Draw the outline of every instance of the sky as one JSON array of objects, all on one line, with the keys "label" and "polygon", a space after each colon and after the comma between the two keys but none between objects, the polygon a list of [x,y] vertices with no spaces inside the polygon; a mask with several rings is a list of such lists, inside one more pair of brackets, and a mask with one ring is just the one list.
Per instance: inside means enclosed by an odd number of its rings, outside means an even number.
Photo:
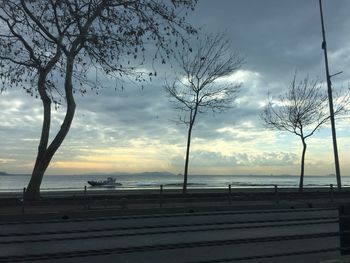
[{"label": "sky", "polygon": [[[199,0],[198,5],[188,18],[189,22],[206,33],[224,32],[231,41],[232,50],[239,52],[245,59],[244,65],[228,79],[243,84],[234,108],[219,114],[208,113],[199,115],[193,129],[189,173],[194,174],[271,175],[284,174],[299,175],[302,145],[299,138],[292,134],[268,130],[264,127],[259,115],[269,92],[275,96],[286,91],[296,71],[300,80],[308,75],[312,78],[325,79],[324,60],[321,44],[321,32],[318,0],[219,0]],[[125,84],[123,90],[114,90],[114,84],[106,82],[105,87],[98,96],[92,91],[83,96],[77,95],[77,107],[71,130],[50,164],[46,174],[67,174],[128,172],[163,171],[183,173],[186,144],[187,127],[174,122],[178,114],[171,105],[163,90],[165,74],[170,78],[174,71],[159,69],[160,74],[142,88],[134,84]],[[11,173],[31,173],[35,158],[40,135],[42,116],[41,101],[30,97],[21,90],[11,89],[0,94],[0,171]],[[350,1],[345,0],[323,1],[330,73],[345,71],[332,79],[334,90],[349,87],[350,74]],[[328,124],[308,140],[305,171],[306,175],[326,175],[335,173],[330,128]],[[336,122],[341,171],[342,175],[350,175],[350,162],[349,158],[350,144],[349,119],[343,119]],[[59,128],[66,108],[62,107],[53,111],[52,135]]]}]

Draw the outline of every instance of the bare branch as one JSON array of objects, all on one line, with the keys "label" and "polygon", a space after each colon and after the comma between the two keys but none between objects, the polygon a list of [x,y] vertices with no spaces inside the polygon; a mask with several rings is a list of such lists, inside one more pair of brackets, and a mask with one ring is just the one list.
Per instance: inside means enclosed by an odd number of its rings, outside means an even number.
[{"label": "bare branch", "polygon": [[[299,82],[296,81],[296,74],[295,74],[287,92],[275,101],[270,96],[268,102],[260,115],[266,127],[271,129],[290,132],[300,137],[303,147],[301,161],[301,170],[299,186],[300,190],[302,190],[304,173],[305,155],[307,145],[305,140],[310,137],[330,120],[330,116],[328,110],[328,96],[326,90],[318,80],[314,80],[310,81],[308,76],[304,80]],[[336,97],[336,107],[335,116],[341,116],[347,113],[347,107],[350,102],[349,89],[344,96]]]},{"label": "bare branch", "polygon": [[179,52],[176,57],[183,75],[176,77],[174,81],[170,84],[166,81],[164,87],[166,92],[176,106],[177,110],[189,112],[194,109],[195,117],[197,112],[203,112],[209,110],[215,112],[221,112],[233,107],[233,103],[240,88],[240,84],[224,83],[219,81],[220,78],[233,74],[236,70],[240,68],[243,63],[244,59],[238,56],[237,53],[232,53],[229,48],[229,41],[224,36],[224,34],[215,34],[217,35],[205,36],[201,38],[195,50],[184,49]]},{"label": "bare branch", "polygon": [[176,57],[180,70],[182,74],[175,77],[174,81],[170,83],[166,81],[164,87],[165,91],[176,110],[180,112],[178,122],[187,125],[188,129],[186,154],[184,176],[183,193],[186,193],[187,185],[187,179],[189,160],[189,155],[191,140],[191,133],[197,117],[199,113],[203,113],[208,110],[215,112],[221,112],[233,107],[233,103],[240,88],[240,84],[236,84],[220,82],[219,79],[232,74],[241,67],[243,60],[236,53],[232,53],[229,49],[229,42],[222,33],[211,36],[206,36],[201,39],[195,49],[185,49],[180,50]]},{"label": "bare branch", "polygon": [[[303,137],[305,139],[311,136],[329,120],[328,105],[328,95],[319,80],[310,80],[307,76],[303,81],[297,82],[296,79],[296,75],[295,75],[287,92],[285,95],[279,96],[276,103],[270,96],[267,106],[264,109],[260,116],[263,121],[268,128],[291,132]],[[345,106],[349,104],[349,94],[347,93],[337,104],[336,114],[341,115],[346,113]]]},{"label": "bare branch", "polygon": [[[10,87],[23,87],[31,96],[40,97],[43,105],[43,119],[40,142],[31,180],[28,185],[25,198],[35,199],[39,198],[40,186],[43,176],[53,157],[68,133],[74,117],[76,107],[74,96],[75,90],[85,94],[89,82],[88,73],[94,69],[118,79],[124,80],[132,76],[139,82],[144,80],[144,72],[138,70],[130,65],[130,61],[142,61],[148,43],[152,42],[157,48],[155,56],[160,54],[162,62],[168,60],[173,52],[172,43],[179,41],[185,43],[184,33],[195,33],[193,27],[186,23],[183,14],[178,13],[179,9],[185,10],[194,8],[197,0],[174,1],[173,6],[160,0],[55,0],[41,1],[7,0],[0,2],[0,26],[2,30],[0,37],[0,79],[3,86],[0,91]],[[61,96],[66,103],[66,112],[58,132],[50,136],[51,115],[51,103],[60,104]],[[101,82],[96,79],[94,87],[96,94]],[[81,85],[75,89],[74,84]],[[49,137],[53,140],[49,143]]]}]

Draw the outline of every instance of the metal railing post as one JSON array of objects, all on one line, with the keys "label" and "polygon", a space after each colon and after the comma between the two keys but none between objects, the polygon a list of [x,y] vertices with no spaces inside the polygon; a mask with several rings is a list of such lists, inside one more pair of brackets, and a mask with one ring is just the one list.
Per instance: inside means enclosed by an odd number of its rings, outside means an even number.
[{"label": "metal railing post", "polygon": [[87,194],[87,187],[85,184],[84,189],[84,209],[87,210],[89,209],[89,206]]},{"label": "metal railing post", "polygon": [[277,185],[274,185],[274,189],[276,201],[276,204],[279,204],[279,200],[278,187]]},{"label": "metal railing post", "polygon": [[25,211],[25,197],[26,187],[23,188],[22,199],[22,204],[21,211],[23,215]]},{"label": "metal railing post", "polygon": [[334,198],[334,193],[333,184],[330,184],[330,195],[331,201],[333,204]]},{"label": "metal railing post", "polygon": [[159,202],[159,207],[162,208],[163,202],[163,185],[160,185],[160,189]]},{"label": "metal railing post", "polygon": [[231,206],[232,203],[232,195],[231,184],[229,184],[228,187],[229,203]]}]

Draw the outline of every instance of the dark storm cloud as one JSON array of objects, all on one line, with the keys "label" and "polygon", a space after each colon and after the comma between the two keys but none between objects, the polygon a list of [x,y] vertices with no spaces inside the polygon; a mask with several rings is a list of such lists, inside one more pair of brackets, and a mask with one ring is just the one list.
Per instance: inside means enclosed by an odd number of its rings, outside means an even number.
[{"label": "dark storm cloud", "polygon": [[[324,76],[323,72],[317,72],[323,69],[323,60],[321,46],[321,32],[318,1],[293,1],[283,0],[279,1],[271,0],[262,1],[256,0],[246,0],[222,1],[214,7],[212,1],[201,0],[192,19],[200,24],[205,24],[205,30],[214,31],[221,29],[226,29],[228,34],[231,38],[235,48],[247,56],[247,68],[263,73],[270,81],[285,80],[296,69],[302,72]],[[345,0],[339,1],[323,1],[324,12],[328,39],[329,51],[341,49],[349,43],[349,21],[347,11],[350,7],[350,3]]]},{"label": "dark storm cloud", "polygon": [[[231,78],[243,83],[235,107],[221,114],[208,113],[199,115],[194,128],[193,138],[206,141],[218,139],[245,142],[254,141],[254,134],[242,137],[241,132],[262,130],[262,125],[259,116],[262,104],[267,99],[267,92],[279,93],[288,87],[296,69],[300,78],[308,74],[312,77],[318,76],[324,79],[324,65],[321,47],[321,33],[318,1],[288,0],[200,0],[196,9],[189,17],[190,22],[196,26],[202,26],[203,33],[225,32],[231,41],[232,49],[246,57],[246,62],[242,67],[241,77]],[[76,93],[77,109],[71,130],[55,158],[63,160],[71,160],[95,147],[131,147],[134,139],[141,138],[155,145],[158,140],[160,149],[163,143],[183,147],[186,140],[186,127],[173,122],[178,116],[178,112],[174,111],[163,90],[165,78],[171,79],[177,69],[175,63],[162,64],[152,60],[154,49],[149,45],[146,60],[141,69],[151,72],[157,71],[158,75],[150,82],[143,82],[143,88],[137,83],[124,82],[122,91],[120,85],[116,86],[115,80],[99,75],[99,79],[105,88],[101,89],[98,96],[92,90],[82,97]],[[35,156],[41,127],[41,102],[19,91],[12,90],[0,95],[0,103],[2,114],[0,118],[0,136],[8,140],[1,140],[0,165],[7,160],[17,159],[21,161],[32,162]],[[350,19],[348,13],[350,9],[350,1],[344,0],[323,1],[331,71],[336,72],[344,69],[344,73],[333,79],[334,86],[347,85],[350,78],[350,32]],[[235,165],[286,165],[295,162],[296,155],[284,153],[262,153],[253,155],[242,153],[230,156],[214,152],[198,151],[193,153],[193,165],[201,165],[216,164],[231,167]],[[65,109],[64,105],[54,112],[53,130],[58,131]],[[176,156],[172,162],[175,166],[183,166],[183,156]],[[12,109],[11,105],[5,104],[9,99],[22,102]],[[223,129],[228,127],[238,131],[234,133]],[[95,72],[91,72],[91,81],[95,76]]]},{"label": "dark storm cloud", "polygon": [[[268,91],[273,92],[278,92],[287,87],[296,69],[301,77],[307,74],[311,74],[323,76],[323,71],[315,71],[323,68],[322,51],[320,47],[321,40],[318,1],[280,1],[270,0],[266,1],[250,0],[221,1],[217,3],[209,0],[200,0],[197,9],[189,18],[192,23],[198,26],[203,26],[202,31],[206,33],[225,31],[232,42],[232,48],[246,57],[246,64],[241,68],[260,75],[252,75],[245,79],[239,95],[236,107],[222,114],[201,114],[195,127],[195,136],[202,138],[215,138],[223,135],[215,131],[225,126],[235,126],[239,128],[241,123],[245,121],[250,121],[261,127],[260,121],[258,117],[260,110],[260,103],[266,99]],[[174,111],[164,93],[163,88],[165,74],[171,77],[177,65],[173,63],[174,68],[170,67],[169,62],[165,67],[154,61],[154,69],[149,66],[151,62],[146,62],[149,71],[157,70],[160,74],[150,82],[143,83],[144,88],[136,84],[124,84],[124,91],[114,91],[115,84],[113,80],[106,80],[108,84],[103,84],[111,89],[100,90],[100,96],[89,95],[84,98],[78,99],[78,118],[84,121],[84,111],[93,112],[99,115],[89,118],[85,115],[87,123],[97,127],[101,125],[106,128],[105,134],[111,137],[126,137],[130,138],[142,136],[153,138],[165,138],[169,131],[178,130],[178,136],[182,136],[186,129],[183,125],[177,125],[170,120],[176,120],[179,114]],[[325,17],[329,34],[329,43],[334,38],[339,38],[347,25],[344,7],[350,5],[347,1],[339,1],[335,4],[330,4],[324,0]],[[250,78],[255,78],[259,82],[254,84]],[[336,27],[338,33],[332,33]],[[329,47],[340,45],[335,43]],[[343,19],[335,18],[342,15]],[[93,134],[91,127],[89,132]],[[151,58],[150,53],[147,57]]]},{"label": "dark storm cloud", "polygon": [[[247,64],[242,68],[258,72],[264,76],[257,87],[250,87],[249,82],[244,84],[240,94],[245,101],[229,112],[214,116],[210,114],[201,115],[196,126],[196,136],[203,138],[213,138],[220,135],[215,131],[220,127],[230,125],[239,126],[242,121],[250,120],[259,125],[258,115],[260,110],[258,101],[266,98],[267,91],[273,92],[279,92],[282,88],[287,87],[296,68],[301,76],[308,74],[322,75],[322,55],[320,47],[320,27],[317,1],[312,2],[290,1],[222,1],[218,5],[210,1],[201,0],[198,5],[196,12],[190,18],[194,24],[205,25],[203,31],[212,32],[219,30],[225,30],[232,41],[232,47],[236,50],[247,56]],[[144,84],[145,90],[125,84],[126,92],[102,91],[99,99],[92,96],[92,101],[87,100],[84,104],[89,106],[89,110],[108,112],[108,115],[102,114],[96,121],[110,125],[115,122],[117,130],[127,131],[123,136],[139,136],[156,137],[167,133],[167,127],[172,127],[182,133],[185,127],[169,122],[170,119],[176,119],[177,113],[173,112],[162,91],[164,73],[171,76],[172,70],[169,66],[165,72],[163,65],[155,64],[155,68],[162,74],[152,82]],[[344,13],[339,4],[335,5],[325,4],[326,15],[336,12]],[[329,21],[328,27],[332,28],[338,22],[328,15]],[[339,36],[334,34],[329,34],[331,38]],[[113,88],[114,83],[110,83]]]}]

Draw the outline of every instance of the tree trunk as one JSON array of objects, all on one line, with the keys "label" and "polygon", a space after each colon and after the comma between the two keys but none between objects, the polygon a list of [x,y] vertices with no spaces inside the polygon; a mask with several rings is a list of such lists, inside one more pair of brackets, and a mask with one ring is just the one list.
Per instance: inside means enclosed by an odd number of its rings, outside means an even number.
[{"label": "tree trunk", "polygon": [[302,140],[303,147],[301,161],[301,169],[300,176],[299,187],[299,191],[302,192],[303,190],[304,171],[305,161],[305,155],[307,146],[305,142],[305,139],[303,138],[301,138]]},{"label": "tree trunk", "polygon": [[188,131],[187,143],[186,154],[185,164],[184,173],[183,191],[183,194],[186,194],[187,192],[187,182],[188,174],[189,156],[191,140],[191,135],[193,124],[194,123],[190,123],[190,125]]},{"label": "tree trunk", "polygon": [[48,143],[50,130],[51,120],[51,100],[47,94],[45,87],[46,76],[48,71],[44,70],[39,73],[38,82],[38,89],[43,105],[43,121],[40,140],[36,159],[31,178],[26,190],[25,197],[27,199],[40,199],[39,189],[42,179],[43,174],[40,174],[40,167],[44,158]]},{"label": "tree trunk", "polygon": [[28,185],[25,195],[25,199],[30,200],[38,200],[40,197],[40,187],[44,173],[49,165],[51,160],[58,149],[62,143],[69,131],[74,115],[76,106],[73,95],[72,76],[73,71],[74,57],[72,58],[67,58],[66,74],[65,81],[65,92],[67,104],[67,108],[65,117],[63,121],[60,129],[51,143],[46,149],[44,149],[46,140],[46,146],[49,137],[50,123],[51,113],[51,109],[48,109],[48,105],[43,100],[44,106],[44,119],[40,144],[36,161],[29,184]]}]

